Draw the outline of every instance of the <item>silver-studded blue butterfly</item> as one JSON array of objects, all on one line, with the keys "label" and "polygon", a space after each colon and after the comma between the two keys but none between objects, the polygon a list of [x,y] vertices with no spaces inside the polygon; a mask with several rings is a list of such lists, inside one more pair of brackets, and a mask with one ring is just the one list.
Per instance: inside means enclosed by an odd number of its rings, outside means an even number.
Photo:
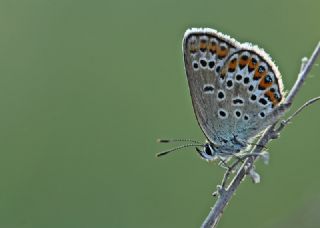
[{"label": "silver-studded blue butterfly", "polygon": [[275,121],[275,117],[274,113],[276,109],[283,100],[284,96],[281,76],[276,66],[268,55],[261,49],[249,43],[241,43],[227,36],[212,29],[198,29],[194,28],[186,31],[183,40],[183,49],[185,68],[193,106],[196,117],[199,125],[208,140],[203,146],[203,150],[198,150],[199,154],[206,160],[214,160],[217,158],[227,158],[247,148],[251,141]]}]

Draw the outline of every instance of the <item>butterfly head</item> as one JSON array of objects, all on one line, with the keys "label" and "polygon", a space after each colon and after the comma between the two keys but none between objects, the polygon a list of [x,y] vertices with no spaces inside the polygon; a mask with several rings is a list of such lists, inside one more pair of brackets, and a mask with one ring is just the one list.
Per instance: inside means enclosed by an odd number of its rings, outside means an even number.
[{"label": "butterfly head", "polygon": [[212,161],[217,159],[218,157],[218,150],[216,146],[213,144],[208,142],[206,143],[205,143],[202,149],[196,148],[197,151],[202,158],[208,161]]},{"label": "butterfly head", "polygon": [[204,159],[208,161],[212,161],[217,159],[218,157],[218,151],[220,151],[218,147],[212,143],[208,142],[204,143],[204,144],[195,140],[185,139],[161,139],[157,140],[159,143],[163,143],[182,142],[191,142],[190,144],[186,144],[172,148],[173,149],[166,150],[159,153],[155,156],[159,157],[178,150],[189,147],[195,147],[200,156]]}]

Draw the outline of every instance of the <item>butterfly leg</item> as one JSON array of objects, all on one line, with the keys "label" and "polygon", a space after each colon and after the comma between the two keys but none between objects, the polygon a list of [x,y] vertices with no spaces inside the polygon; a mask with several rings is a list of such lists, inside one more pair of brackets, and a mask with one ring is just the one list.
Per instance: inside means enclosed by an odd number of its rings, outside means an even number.
[{"label": "butterfly leg", "polygon": [[231,166],[228,166],[228,168],[224,175],[223,179],[221,183],[222,184],[218,186],[218,193],[219,191],[219,186],[220,188],[220,192],[223,188],[223,191],[226,187],[226,184],[229,177],[234,171],[239,164],[240,163],[244,163],[247,158],[250,157],[256,157],[261,155],[262,154],[258,154],[254,153],[255,154],[246,154],[242,156],[239,156],[235,154],[232,155],[237,159]]},{"label": "butterfly leg", "polygon": [[250,157],[255,158],[259,156],[266,156],[262,153],[252,153],[248,154],[245,154],[241,156],[234,154],[229,154],[232,155],[236,160],[230,166],[222,159],[220,157],[220,162],[221,166],[227,169],[222,180],[221,184],[217,186],[217,191],[212,194],[214,196],[218,195],[219,194],[221,195],[222,192],[226,190],[227,181],[231,174],[235,171],[237,166],[241,163],[244,163],[246,159]]},{"label": "butterfly leg", "polygon": [[[240,158],[238,160],[234,162],[231,166],[227,166],[227,170],[224,175],[223,179],[220,186],[223,188],[221,189],[225,189],[227,181],[229,177],[234,171],[236,167],[237,167],[239,163],[245,161]],[[237,157],[236,154],[235,156]]]},{"label": "butterfly leg", "polygon": [[249,142],[247,142],[238,138],[237,135],[234,135],[234,140],[233,138],[234,142],[235,142],[240,145],[244,147],[248,146],[246,145],[251,145],[264,148],[265,149],[267,149],[267,147],[263,145],[258,144]]},{"label": "butterfly leg", "polygon": [[247,158],[254,158],[252,159],[258,158],[258,157],[262,159],[265,164],[267,164],[269,160],[269,153],[266,151],[262,151],[264,152],[257,153],[253,153],[243,154],[242,156],[234,155],[237,159],[241,159],[243,163]]},{"label": "butterfly leg", "polygon": [[218,157],[220,161],[218,165],[223,168],[229,170],[230,168],[226,162],[225,160],[224,160],[220,157]]},{"label": "butterfly leg", "polygon": [[237,137],[238,136],[233,134],[233,138],[234,136],[233,140],[234,142],[244,147],[248,146],[247,145],[247,142]]},{"label": "butterfly leg", "polygon": [[212,195],[215,196],[220,195],[225,191],[226,187],[227,180],[230,175],[233,171],[234,167],[234,165],[230,166],[227,164],[225,160],[224,161],[221,157],[217,157],[220,159],[219,166],[226,169],[227,170],[224,175],[223,179],[220,185],[217,185],[217,191],[213,192]]}]

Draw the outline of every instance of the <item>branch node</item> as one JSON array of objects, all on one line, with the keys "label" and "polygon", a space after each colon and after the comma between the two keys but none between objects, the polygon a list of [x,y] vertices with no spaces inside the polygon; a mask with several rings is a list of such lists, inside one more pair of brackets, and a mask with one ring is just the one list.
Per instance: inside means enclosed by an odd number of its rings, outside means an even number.
[{"label": "branch node", "polygon": [[260,175],[258,174],[254,168],[251,168],[249,172],[249,176],[250,176],[254,184],[260,183],[261,179]]},{"label": "branch node", "polygon": [[212,193],[213,198],[214,197],[217,197],[219,195],[218,191],[216,191]]},{"label": "branch node", "polygon": [[217,192],[220,196],[224,194],[226,191],[226,190],[223,186],[219,185],[217,185]]},{"label": "branch node", "polygon": [[270,156],[269,152],[265,151],[264,151],[260,153],[260,156],[264,164],[267,165],[269,164]]}]

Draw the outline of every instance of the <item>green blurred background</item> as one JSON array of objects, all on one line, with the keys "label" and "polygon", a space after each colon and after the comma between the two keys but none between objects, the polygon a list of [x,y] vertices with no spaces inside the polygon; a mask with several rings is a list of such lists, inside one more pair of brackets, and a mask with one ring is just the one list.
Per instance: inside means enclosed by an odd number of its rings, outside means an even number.
[{"label": "green blurred background", "polygon": [[[294,1],[248,1],[186,1],[168,0],[164,1],[144,0],[131,1],[15,0],[0,0],[0,101],[1,118],[0,169],[0,228],[103,227],[199,227],[214,202],[211,194],[222,177],[223,170],[214,163],[206,163],[192,150],[178,152],[162,159],[156,159],[154,154],[169,147],[155,143],[157,137],[204,139],[194,117],[183,67],[181,41],[185,30],[190,27],[211,27],[236,38],[241,42],[250,41],[263,47],[273,58],[279,66],[287,90],[294,84],[302,56],[309,56],[320,37],[319,23],[320,0]],[[271,156],[270,165],[266,166],[259,162],[257,168],[262,177],[262,183],[254,185],[247,179],[240,187],[221,220],[220,227],[320,227],[320,187],[319,172],[320,150],[318,145],[320,104],[305,111],[282,134],[280,139],[271,143],[269,149]],[[294,107],[296,108],[309,98],[320,95],[320,69],[316,66],[297,98]]]}]

